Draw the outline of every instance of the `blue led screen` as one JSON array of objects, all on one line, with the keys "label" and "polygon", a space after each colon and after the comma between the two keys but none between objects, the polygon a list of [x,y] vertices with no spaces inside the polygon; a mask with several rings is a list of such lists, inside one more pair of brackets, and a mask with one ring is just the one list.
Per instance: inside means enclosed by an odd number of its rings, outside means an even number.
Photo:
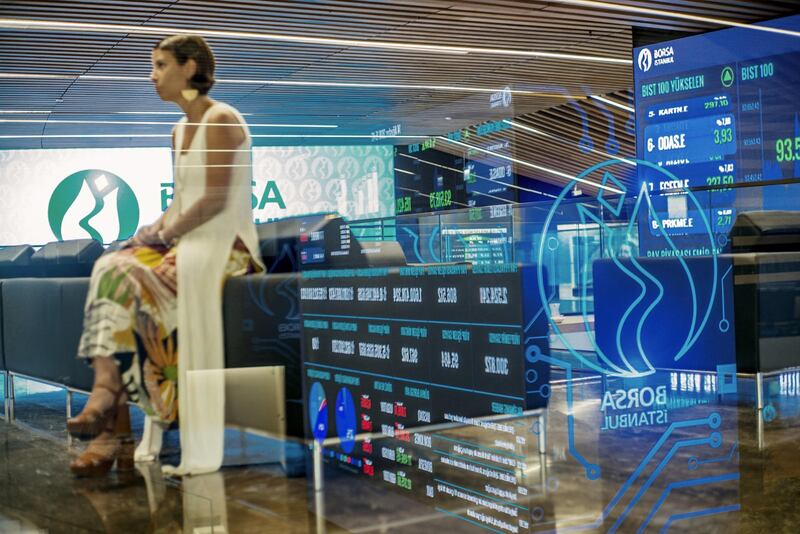
[{"label": "blue led screen", "polygon": [[[639,182],[647,191],[654,212],[640,219],[640,239],[643,252],[653,256],[669,254],[669,247],[660,230],[675,239],[675,248],[689,255],[705,255],[710,245],[726,251],[729,232],[740,209],[798,209],[787,202],[786,185],[761,188],[756,192],[731,189],[732,184],[763,182],[800,176],[800,70],[800,41],[794,36],[745,28],[732,28],[703,35],[637,48],[634,52],[637,157],[661,168],[639,166]],[[790,30],[800,30],[800,15],[768,22],[765,26]],[[698,204],[675,192],[697,187],[706,188],[695,192]],[[713,235],[711,244],[704,238],[709,228]]]}]

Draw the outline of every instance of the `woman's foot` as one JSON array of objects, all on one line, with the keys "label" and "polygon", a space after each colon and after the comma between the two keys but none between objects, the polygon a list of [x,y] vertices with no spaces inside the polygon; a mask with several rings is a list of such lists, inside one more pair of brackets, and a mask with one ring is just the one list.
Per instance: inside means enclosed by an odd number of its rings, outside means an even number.
[{"label": "woman's foot", "polygon": [[68,420],[67,425],[68,432],[75,438],[84,439],[94,438],[107,428],[115,426],[114,415],[119,407],[125,406],[127,398],[116,363],[110,358],[96,358],[95,363],[95,381],[89,398],[82,412],[78,415]]},{"label": "woman's foot", "polygon": [[70,463],[70,470],[79,477],[96,477],[105,475],[115,464],[117,471],[132,471],[134,467],[133,453],[134,449],[134,444],[130,435],[122,436],[107,431],[101,433],[98,437],[91,441],[86,450],[77,458]]},{"label": "woman's foot", "polygon": [[132,471],[134,467],[134,443],[131,436],[131,431],[129,411],[127,405],[122,405],[112,412],[113,416],[103,431],[93,440],[82,454],[70,463],[70,469],[75,475],[92,477],[101,476],[109,471],[116,462],[117,471]]},{"label": "woman's foot", "polygon": [[127,397],[120,383],[116,388],[97,383],[93,388],[90,397],[81,413],[75,417],[68,419],[67,424],[67,431],[74,437],[80,439],[90,439],[96,437],[107,428],[114,425],[114,416],[118,407],[126,405]]}]

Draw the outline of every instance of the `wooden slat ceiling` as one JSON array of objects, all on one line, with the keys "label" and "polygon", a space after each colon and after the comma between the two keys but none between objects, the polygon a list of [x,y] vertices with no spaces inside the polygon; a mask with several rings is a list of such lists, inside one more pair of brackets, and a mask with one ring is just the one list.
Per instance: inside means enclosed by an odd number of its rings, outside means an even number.
[{"label": "wooden slat ceiling", "polygon": [[[218,60],[218,84],[211,95],[238,107],[252,123],[313,124],[337,125],[336,129],[253,127],[253,133],[269,135],[364,134],[401,123],[403,135],[438,135],[489,120],[514,117],[513,121],[542,133],[513,128],[515,158],[573,175],[612,154],[633,157],[632,117],[630,113],[585,97],[599,94],[632,107],[632,70],[630,65],[486,53],[455,54],[430,51],[327,45],[236,37],[208,37]],[[613,0],[620,7],[657,11],[644,13],[570,0],[536,1],[498,0],[402,0],[234,1],[200,0],[148,1],[73,0],[1,1],[0,18],[244,32],[429,45],[578,54],[630,60],[632,27],[699,32],[721,27],[712,23],[679,18],[684,14],[748,23],[790,14],[798,8],[797,1]],[[118,114],[122,112],[160,112],[177,110],[158,100],[148,80],[150,50],[158,38],[152,35],[56,30],[10,29],[0,29],[0,110],[33,110],[50,112],[36,115],[0,115],[0,119],[94,121],[100,124],[0,123],[0,136],[35,136],[27,139],[0,138],[0,148],[131,146],[167,146],[169,137],[91,137],[97,135],[168,135],[170,125],[112,125],[100,121],[172,121],[178,116]],[[490,109],[487,93],[464,92],[461,87],[497,90],[507,87],[551,96],[515,94],[512,108]],[[314,82],[452,87],[426,88],[327,87],[262,83],[230,83],[224,79],[300,83]],[[277,138],[256,138],[256,144],[323,144],[368,142],[363,139]],[[519,167],[518,171],[552,183],[564,182],[560,178]],[[90,78],[100,76],[143,78],[128,80]],[[591,152],[584,144],[587,137],[592,140]],[[42,134],[66,137],[40,138]]]}]

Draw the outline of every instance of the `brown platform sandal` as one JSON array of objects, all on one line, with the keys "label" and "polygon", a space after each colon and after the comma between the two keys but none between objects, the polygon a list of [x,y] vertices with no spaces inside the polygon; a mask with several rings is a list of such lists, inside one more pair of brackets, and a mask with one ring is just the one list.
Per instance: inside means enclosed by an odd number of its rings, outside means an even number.
[{"label": "brown platform sandal", "polygon": [[104,442],[97,446],[108,449],[103,452],[92,450],[92,446],[69,464],[71,472],[80,477],[97,477],[105,475],[116,464],[116,470],[119,472],[134,471],[134,440],[130,437],[110,436],[106,439],[102,438],[97,439]]},{"label": "brown platform sandal", "polygon": [[92,392],[99,389],[109,392],[113,397],[113,401],[106,409],[102,410],[93,409],[89,410],[85,408],[81,413],[74,417],[67,420],[67,430],[72,437],[79,439],[91,439],[101,434],[110,423],[112,427],[114,422],[113,417],[120,405],[125,389],[121,384],[117,391],[108,386],[102,384],[98,384],[93,387]]},{"label": "brown platform sandal", "polygon": [[134,470],[134,442],[131,436],[130,418],[127,404],[123,404],[111,413],[101,435],[91,442],[86,451],[70,463],[70,470],[76,475],[82,477],[97,477],[105,474],[116,464],[117,472],[130,472]]}]

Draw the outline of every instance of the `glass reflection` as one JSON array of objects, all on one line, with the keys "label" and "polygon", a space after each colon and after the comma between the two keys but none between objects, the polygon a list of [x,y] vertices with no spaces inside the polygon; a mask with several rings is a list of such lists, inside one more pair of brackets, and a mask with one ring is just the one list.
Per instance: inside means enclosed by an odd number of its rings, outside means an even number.
[{"label": "glass reflection", "polygon": [[[779,16],[791,9],[777,3],[693,6],[692,14],[636,6],[555,0],[530,17],[525,11],[466,3],[414,19],[379,30],[418,48],[359,42],[272,43],[223,32],[215,37],[226,54],[246,50],[247,70],[226,75],[217,89],[241,105],[254,133],[252,207],[270,274],[224,290],[241,308],[229,315],[230,366],[285,366],[285,408],[274,386],[246,412],[287,422],[282,464],[286,475],[307,473],[305,495],[292,494],[281,513],[317,512],[310,530],[551,532],[760,531],[792,523],[798,475],[793,457],[800,393],[800,308],[798,191],[800,122],[796,99],[799,19],[797,15],[752,28],[736,21]],[[135,94],[136,79],[35,73],[34,65],[0,75],[11,96],[23,94],[18,83],[74,85],[84,107],[4,111],[0,181],[14,185],[0,202],[16,223],[0,225],[0,245],[43,244],[53,239],[49,227],[26,218],[25,200],[53,190],[65,164],[94,169],[92,149],[106,150],[107,158],[141,169],[142,177],[123,176],[147,213],[165,212],[174,194],[166,149],[170,125],[136,98],[137,110],[115,97],[116,109],[86,109],[86,100],[107,85],[121,95]],[[179,487],[156,476],[158,464],[140,464],[138,482],[145,485],[153,531],[254,529],[237,505],[257,509],[279,483],[227,467],[222,478],[185,478]],[[45,421],[24,381],[51,354],[37,343],[51,334],[5,317],[6,419]],[[110,510],[120,488],[99,487],[80,494],[106,531],[122,530],[125,518]],[[82,237],[83,202],[62,206],[67,231],[55,238]],[[0,265],[4,301],[29,296],[7,280],[20,274],[14,263]],[[36,378],[81,390],[79,371],[72,368]],[[8,468],[4,513],[26,498],[12,484],[24,477]],[[109,228],[97,228],[103,242],[133,231],[107,213]],[[240,462],[257,461],[242,440]],[[682,35],[722,26],[732,28],[693,36]],[[251,5],[268,26],[272,14]],[[62,316],[79,316],[80,309],[60,308]],[[121,112],[147,121],[118,121]],[[302,20],[325,18],[313,10]]]}]

